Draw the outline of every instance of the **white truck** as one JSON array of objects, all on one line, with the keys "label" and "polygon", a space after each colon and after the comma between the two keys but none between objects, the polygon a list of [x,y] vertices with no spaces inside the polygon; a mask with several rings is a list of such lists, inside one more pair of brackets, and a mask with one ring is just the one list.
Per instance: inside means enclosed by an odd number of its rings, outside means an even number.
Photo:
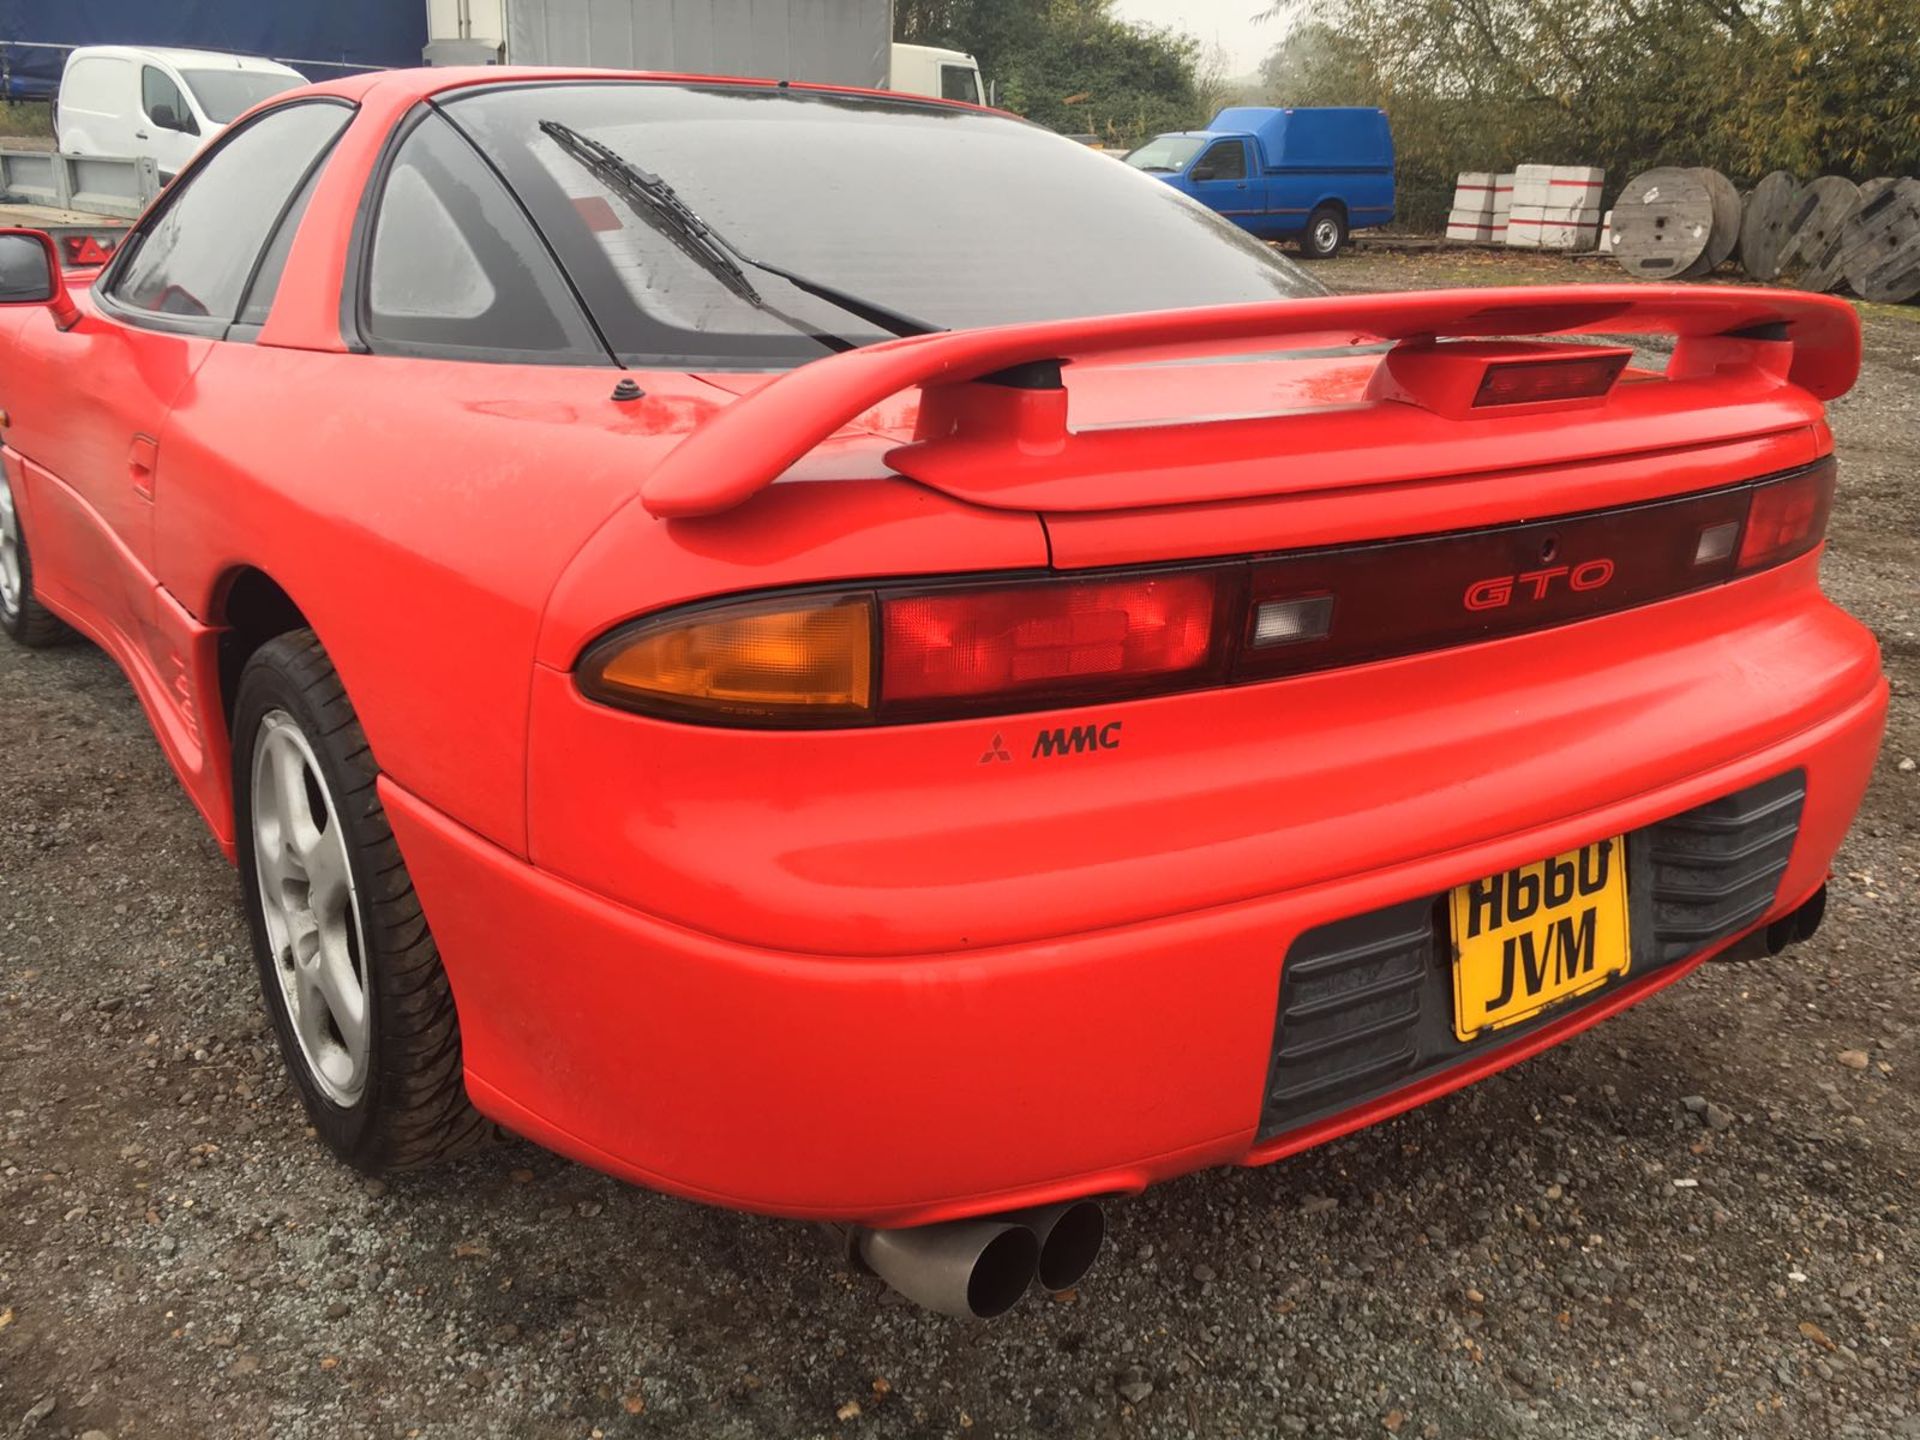
[{"label": "white truck", "polygon": [[893,0],[650,0],[427,0],[427,63],[586,66],[783,79],[859,86],[983,103],[986,94],[975,58],[962,52],[892,42]]}]

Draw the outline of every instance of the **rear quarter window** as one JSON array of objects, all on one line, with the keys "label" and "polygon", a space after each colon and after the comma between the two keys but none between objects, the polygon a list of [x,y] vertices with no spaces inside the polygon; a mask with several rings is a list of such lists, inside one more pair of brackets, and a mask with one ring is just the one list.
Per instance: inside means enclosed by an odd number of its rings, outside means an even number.
[{"label": "rear quarter window", "polygon": [[534,227],[472,146],[438,114],[427,112],[407,132],[387,169],[374,219],[359,326],[363,339],[376,351],[438,355],[469,359],[602,363],[608,359]]}]

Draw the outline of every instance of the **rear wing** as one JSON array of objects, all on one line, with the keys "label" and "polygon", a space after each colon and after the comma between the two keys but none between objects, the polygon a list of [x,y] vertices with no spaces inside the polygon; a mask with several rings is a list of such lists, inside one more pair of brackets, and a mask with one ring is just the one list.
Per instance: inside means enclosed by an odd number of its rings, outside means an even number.
[{"label": "rear wing", "polygon": [[[768,486],[822,442],[883,400],[918,385],[924,414],[956,412],[969,383],[995,377],[1018,392],[1029,379],[1019,371],[1096,358],[1153,359],[1234,353],[1252,342],[1282,341],[1339,347],[1391,342],[1426,344],[1442,339],[1591,334],[1667,334],[1677,338],[1669,378],[1692,378],[1731,368],[1766,368],[1822,400],[1845,394],[1858,375],[1862,348],[1857,313],[1839,298],[1742,287],[1615,285],[1370,294],[1032,323],[911,337],[865,347],[803,365],[727,407],[678,444],[645,481],[640,498],[647,511],[663,519],[711,515],[731,510]],[[1008,439],[1017,444],[1019,426],[1038,421],[1056,433],[1066,425],[1065,393],[1055,388],[1044,409],[1007,410]]]}]

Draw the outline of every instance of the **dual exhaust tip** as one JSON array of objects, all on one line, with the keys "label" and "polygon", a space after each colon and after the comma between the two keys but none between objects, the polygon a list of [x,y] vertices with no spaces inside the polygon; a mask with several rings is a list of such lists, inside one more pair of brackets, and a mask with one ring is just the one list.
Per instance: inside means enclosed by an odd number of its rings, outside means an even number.
[{"label": "dual exhaust tip", "polygon": [[1103,1208],[1094,1200],[1078,1200],[985,1218],[895,1230],[853,1229],[847,1233],[849,1253],[898,1292],[925,1308],[953,1316],[989,1319],[1005,1313],[1035,1284],[1052,1294],[1072,1288],[1090,1271],[1104,1243],[1106,1226]]}]

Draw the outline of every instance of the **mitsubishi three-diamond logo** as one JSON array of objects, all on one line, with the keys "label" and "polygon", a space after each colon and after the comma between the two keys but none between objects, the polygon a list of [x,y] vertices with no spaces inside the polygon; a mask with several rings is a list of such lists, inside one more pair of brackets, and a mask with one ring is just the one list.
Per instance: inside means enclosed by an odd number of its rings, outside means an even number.
[{"label": "mitsubishi three-diamond logo", "polygon": [[1005,747],[1003,733],[997,732],[993,735],[990,747],[982,756],[979,763],[983,765],[998,762],[1011,762],[1012,757]]}]

